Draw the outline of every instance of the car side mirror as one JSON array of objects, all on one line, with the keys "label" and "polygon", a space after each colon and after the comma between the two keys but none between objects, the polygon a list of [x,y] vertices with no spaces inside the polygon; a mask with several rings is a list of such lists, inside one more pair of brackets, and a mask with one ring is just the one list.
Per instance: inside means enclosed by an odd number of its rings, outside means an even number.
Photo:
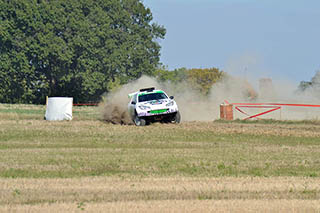
[{"label": "car side mirror", "polygon": [[132,101],[131,104],[134,105],[137,103],[134,101]]},{"label": "car side mirror", "polygon": [[170,99],[174,99],[174,96],[170,96]]}]

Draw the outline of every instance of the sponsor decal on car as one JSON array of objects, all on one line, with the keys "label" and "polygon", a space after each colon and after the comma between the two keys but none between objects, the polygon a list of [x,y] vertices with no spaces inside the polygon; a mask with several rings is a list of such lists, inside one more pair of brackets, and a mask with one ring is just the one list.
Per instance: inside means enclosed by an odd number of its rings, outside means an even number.
[{"label": "sponsor decal on car", "polygon": [[168,109],[162,109],[158,110],[151,110],[150,113],[153,114],[158,114],[163,113],[168,111]]}]

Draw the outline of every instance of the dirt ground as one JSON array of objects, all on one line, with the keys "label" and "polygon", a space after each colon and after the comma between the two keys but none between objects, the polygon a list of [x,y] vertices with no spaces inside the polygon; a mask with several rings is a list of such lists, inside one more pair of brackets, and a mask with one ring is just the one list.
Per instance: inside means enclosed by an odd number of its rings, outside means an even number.
[{"label": "dirt ground", "polygon": [[320,125],[319,121],[294,122],[286,121],[244,122],[240,121],[228,122],[221,121],[213,122],[183,122],[179,125],[155,124],[142,128],[131,125],[115,125],[96,119],[96,108],[76,108],[74,112],[75,116],[71,122],[48,122],[43,120],[43,107],[27,106],[22,110],[9,106],[0,106],[0,212],[320,212],[320,186],[319,151]]},{"label": "dirt ground", "polygon": [[320,212],[320,178],[283,177],[267,178],[255,177],[239,178],[233,177],[211,178],[188,178],[182,177],[160,178],[127,178],[105,177],[95,177],[93,178],[65,179],[0,179],[0,184],[3,188],[0,192],[0,211],[21,212],[43,212],[44,208],[46,212],[120,212],[244,212]]}]

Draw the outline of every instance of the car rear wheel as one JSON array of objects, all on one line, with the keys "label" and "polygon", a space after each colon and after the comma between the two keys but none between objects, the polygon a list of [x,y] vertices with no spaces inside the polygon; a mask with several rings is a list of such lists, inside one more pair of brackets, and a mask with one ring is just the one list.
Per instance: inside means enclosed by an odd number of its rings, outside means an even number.
[{"label": "car rear wheel", "polygon": [[134,121],[135,125],[138,126],[145,126],[146,124],[146,120],[142,118],[140,118],[137,116],[135,116]]}]

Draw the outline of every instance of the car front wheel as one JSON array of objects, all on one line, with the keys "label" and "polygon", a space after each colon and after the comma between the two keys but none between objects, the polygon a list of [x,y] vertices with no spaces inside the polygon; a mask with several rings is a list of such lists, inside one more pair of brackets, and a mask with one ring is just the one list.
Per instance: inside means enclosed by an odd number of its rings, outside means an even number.
[{"label": "car front wheel", "polygon": [[134,122],[136,126],[145,126],[146,124],[146,120],[142,118],[140,118],[137,116],[134,117]]},{"label": "car front wheel", "polygon": [[172,120],[172,123],[180,123],[181,119],[181,116],[179,110],[175,115]]}]

